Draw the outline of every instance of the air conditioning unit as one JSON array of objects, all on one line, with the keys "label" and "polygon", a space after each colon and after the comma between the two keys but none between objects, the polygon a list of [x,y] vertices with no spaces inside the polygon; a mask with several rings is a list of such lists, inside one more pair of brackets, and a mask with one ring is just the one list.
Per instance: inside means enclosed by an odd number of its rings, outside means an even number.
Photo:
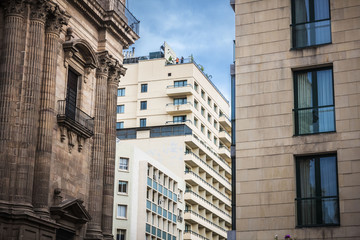
[{"label": "air conditioning unit", "polygon": [[161,199],[158,200],[158,205],[161,205],[163,202],[163,200]]}]

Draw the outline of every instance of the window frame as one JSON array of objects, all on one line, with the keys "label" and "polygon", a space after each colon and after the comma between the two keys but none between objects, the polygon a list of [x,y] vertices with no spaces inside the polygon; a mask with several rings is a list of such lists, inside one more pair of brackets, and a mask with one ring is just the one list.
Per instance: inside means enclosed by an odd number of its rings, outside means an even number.
[{"label": "window frame", "polygon": [[146,127],[147,125],[147,119],[145,118],[140,118],[140,122],[139,123],[140,127]]},{"label": "window frame", "polygon": [[[116,236],[116,240],[126,240],[126,229],[117,229]],[[120,238],[120,234],[123,233],[124,238],[122,239]]]},{"label": "window frame", "polygon": [[141,84],[141,93],[142,93],[148,92],[148,84],[147,83],[145,84]]},{"label": "window frame", "polygon": [[[291,26],[290,24],[291,30],[291,41],[292,47],[291,45],[291,50],[295,50],[307,48],[316,47],[324,45],[332,44],[332,39],[331,20],[331,5],[330,0],[326,0],[328,1],[329,9],[329,18],[326,19],[316,20],[313,19],[306,22],[298,23],[294,22],[296,21],[295,16],[296,16],[295,1],[297,0],[291,0]],[[296,33],[296,28],[294,28],[298,25],[309,24],[318,22],[322,22],[320,21],[329,21],[330,23],[330,41],[325,43],[309,45],[297,47],[296,44],[296,36],[295,31]],[[311,16],[312,18],[315,16]]]},{"label": "window frame", "polygon": [[[118,182],[118,194],[124,195],[128,195],[128,181],[120,180]],[[124,187],[125,185],[125,191],[121,191]],[[122,184],[122,185],[120,184],[121,182]]]},{"label": "window frame", "polygon": [[[119,163],[118,167],[119,171],[123,171],[128,172],[129,170],[129,158],[124,157],[120,157],[119,159]],[[126,166],[123,162],[122,164],[122,160],[126,160],[127,161]]]},{"label": "window frame", "polygon": [[188,85],[187,80],[178,80],[174,81],[174,85],[173,83],[174,88],[180,87],[184,87]]},{"label": "window frame", "polygon": [[125,111],[125,105],[123,104],[119,105],[117,105],[117,109],[116,113],[119,114],[123,114]]},{"label": "window frame", "polygon": [[[127,219],[128,214],[127,213],[127,205],[122,204],[118,204],[117,207],[116,217],[120,219]],[[125,216],[120,216],[119,213],[119,206],[120,208],[123,207],[125,208]]]},{"label": "window frame", "polygon": [[[340,226],[341,219],[340,215],[339,188],[338,162],[338,158],[336,153],[330,153],[326,154],[308,155],[299,156],[295,156],[295,161],[296,195],[295,202],[296,210],[296,228],[320,227],[327,227]],[[297,200],[310,199],[320,199],[320,201],[325,198],[336,198],[337,208],[338,223],[334,224],[326,224],[326,223],[306,225],[302,224],[301,207],[301,202]],[[320,159],[325,157],[335,157],[335,163],[336,169],[335,167],[336,184],[337,196],[318,196],[319,192],[318,188],[321,176],[320,173],[321,169],[319,161]],[[314,157],[315,161],[315,174],[316,196],[312,198],[301,198],[301,194],[300,189],[301,189],[300,174],[300,161],[309,159]],[[316,211],[317,219],[323,213],[317,207]],[[318,206],[318,202],[315,204]]]},{"label": "window frame", "polygon": [[140,101],[140,110],[147,110],[147,101]]},{"label": "window frame", "polygon": [[[124,122],[122,121],[118,122],[116,122],[116,129],[123,129],[124,127]],[[118,124],[119,124],[119,125],[118,126]],[[119,126],[121,127],[118,127]]]},{"label": "window frame", "polygon": [[121,97],[125,96],[125,88],[118,88],[117,91],[117,97]]},{"label": "window frame", "polygon": [[[311,68],[299,70],[298,71],[294,70],[293,73],[294,98],[294,107],[293,111],[294,121],[294,136],[301,136],[318,134],[327,133],[331,133],[336,132],[336,121],[335,106],[335,102],[334,81],[334,77],[333,66],[327,66],[325,67]],[[322,107],[333,107],[334,109],[334,130],[332,131],[319,132],[307,133],[299,133],[299,128],[298,111],[301,109],[305,109],[303,108],[299,109],[298,105],[299,99],[298,92],[297,75],[304,73],[312,72],[315,73],[322,70],[331,70],[332,72],[332,87],[333,95],[332,97],[333,105],[329,105],[321,106]],[[317,90],[317,84],[316,87],[312,89],[312,93]],[[312,106],[312,108],[319,108],[318,103],[317,106]],[[317,79],[315,76],[315,80],[317,83]],[[318,98],[317,94],[316,96],[316,100]]]}]

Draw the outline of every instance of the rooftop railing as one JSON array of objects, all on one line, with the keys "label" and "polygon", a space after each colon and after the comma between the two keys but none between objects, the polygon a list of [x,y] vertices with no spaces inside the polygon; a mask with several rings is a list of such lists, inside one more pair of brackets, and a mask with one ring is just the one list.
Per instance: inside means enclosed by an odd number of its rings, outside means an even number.
[{"label": "rooftop railing", "polygon": [[120,0],[116,0],[112,2],[113,6],[109,6],[114,10],[128,25],[136,34],[139,34],[139,25],[140,21],[136,19],[136,18],[125,6]]}]

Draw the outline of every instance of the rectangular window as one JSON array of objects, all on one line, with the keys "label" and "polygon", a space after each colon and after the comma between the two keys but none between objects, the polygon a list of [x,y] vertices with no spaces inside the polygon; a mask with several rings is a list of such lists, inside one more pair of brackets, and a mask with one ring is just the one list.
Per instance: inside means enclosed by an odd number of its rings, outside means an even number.
[{"label": "rectangular window", "polygon": [[201,108],[201,115],[204,116],[205,116],[205,110],[202,106]]},{"label": "rectangular window", "polygon": [[211,139],[211,132],[209,131],[208,130],[207,135],[208,139]]},{"label": "rectangular window", "polygon": [[218,107],[215,103],[214,105],[214,109],[215,113],[217,113]]},{"label": "rectangular window", "polygon": [[124,229],[117,229],[117,231],[116,240],[126,240],[126,230]]},{"label": "rectangular window", "polygon": [[187,102],[187,98],[174,98],[173,102],[175,106],[176,105],[180,105],[188,103]]},{"label": "rectangular window", "polygon": [[187,80],[183,80],[179,81],[174,81],[174,87],[182,87],[187,86]]},{"label": "rectangular window", "polygon": [[214,121],[214,125],[215,129],[218,129],[218,123],[215,119]]},{"label": "rectangular window", "polygon": [[123,96],[125,96],[125,88],[121,88],[117,90],[117,95],[118,97]]},{"label": "rectangular window", "polygon": [[211,122],[211,116],[212,115],[208,114],[207,119],[210,124]]},{"label": "rectangular window", "polygon": [[201,91],[201,96],[204,100],[205,98],[205,93],[202,89]]},{"label": "rectangular window", "polygon": [[296,160],[297,199],[296,197],[297,211],[297,224],[299,227],[333,225],[339,225],[339,205],[337,171],[337,160],[336,155],[318,155],[316,156],[311,156],[297,157]]},{"label": "rectangular window", "polygon": [[334,105],[333,82],[332,68],[324,68],[320,69],[313,69],[311,70],[294,72],[294,84],[295,106],[294,112],[295,120],[295,134],[297,135],[318,133],[335,131],[335,110]]},{"label": "rectangular window", "polygon": [[142,94],[143,92],[147,92],[148,90],[148,84],[141,84],[141,90]]},{"label": "rectangular window", "polygon": [[202,124],[201,125],[201,132],[204,133],[205,126]]},{"label": "rectangular window", "polygon": [[124,105],[117,105],[117,113],[119,114],[124,113]]},{"label": "rectangular window", "polygon": [[207,102],[209,106],[211,106],[211,102],[212,102],[210,97],[208,97]]},{"label": "rectangular window", "polygon": [[118,205],[117,208],[117,217],[120,218],[126,218],[127,216],[127,206],[125,205]]},{"label": "rectangular window", "polygon": [[119,180],[118,188],[118,192],[121,193],[125,193],[125,194],[127,193],[127,189],[128,183],[127,181],[123,181]]},{"label": "rectangular window", "polygon": [[196,92],[198,92],[198,88],[199,86],[195,81],[194,84],[194,88]]},{"label": "rectangular window", "polygon": [[129,161],[129,159],[127,158],[120,158],[119,163],[119,169],[121,170],[128,171],[129,165],[128,167]]},{"label": "rectangular window", "polygon": [[146,110],[147,108],[147,101],[141,101],[140,104],[140,110]]},{"label": "rectangular window", "polygon": [[185,122],[186,120],[186,115],[181,115],[183,116],[175,116],[173,117],[173,121],[174,123]]},{"label": "rectangular window", "polygon": [[331,32],[330,11],[330,7],[329,0],[292,0],[292,39],[294,48],[299,48],[323,44],[331,43]]},{"label": "rectangular window", "polygon": [[198,126],[198,120],[195,116],[194,118],[194,124],[197,128]]},{"label": "rectangular window", "polygon": [[124,122],[117,122],[116,125],[116,129],[123,129],[124,127]]},{"label": "rectangular window", "polygon": [[218,138],[214,137],[214,144],[217,145],[217,139]]},{"label": "rectangular window", "polygon": [[198,109],[198,101],[196,100],[194,100],[194,105],[195,109],[199,110]]},{"label": "rectangular window", "polygon": [[141,118],[140,121],[140,127],[146,127],[146,118]]}]

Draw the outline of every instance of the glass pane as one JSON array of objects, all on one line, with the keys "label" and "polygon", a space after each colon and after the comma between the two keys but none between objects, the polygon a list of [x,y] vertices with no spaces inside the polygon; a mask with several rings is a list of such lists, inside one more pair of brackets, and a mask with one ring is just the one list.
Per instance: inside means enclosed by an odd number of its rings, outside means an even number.
[{"label": "glass pane", "polygon": [[322,199],[322,214],[323,224],[339,224],[338,207],[338,202],[336,198],[329,198],[325,199]]},{"label": "glass pane", "polygon": [[326,196],[337,196],[337,185],[336,164],[336,158],[335,156],[331,156],[329,157],[321,157],[320,160],[320,164],[321,184],[321,194],[323,197]]},{"label": "glass pane", "polygon": [[310,23],[295,25],[295,46],[293,47],[303,47],[328,43],[332,42],[331,41],[331,37],[330,20],[326,20],[322,21]]},{"label": "glass pane", "polygon": [[297,105],[298,103],[298,108],[306,108],[311,107],[313,106],[313,102],[312,89],[313,88],[312,83],[312,72],[307,72],[305,73],[298,73],[296,76],[297,85],[298,91],[298,100]]},{"label": "glass pane", "polygon": [[326,70],[320,70],[316,72],[317,76],[317,86],[318,102],[318,106],[322,106],[333,105],[333,91],[332,76],[332,72],[331,68]]},{"label": "glass pane", "polygon": [[302,222],[298,224],[300,225],[313,225],[317,223],[316,220],[316,200],[312,199],[308,200],[301,200],[300,204],[301,208],[301,220]]},{"label": "glass pane", "polygon": [[314,15],[315,21],[319,20],[326,19],[330,18],[329,13],[329,0],[317,0],[315,1],[314,2]]},{"label": "glass pane", "polygon": [[318,130],[319,128],[318,132],[324,132],[335,131],[335,116],[334,107],[327,107],[325,108],[319,108],[318,111],[318,120],[317,124],[319,125]]},{"label": "glass pane", "polygon": [[300,177],[299,175],[300,185],[300,196],[297,197],[306,198],[315,197],[315,186],[316,188],[315,181],[315,159],[304,159],[299,161],[299,165],[300,169],[299,171]]}]

